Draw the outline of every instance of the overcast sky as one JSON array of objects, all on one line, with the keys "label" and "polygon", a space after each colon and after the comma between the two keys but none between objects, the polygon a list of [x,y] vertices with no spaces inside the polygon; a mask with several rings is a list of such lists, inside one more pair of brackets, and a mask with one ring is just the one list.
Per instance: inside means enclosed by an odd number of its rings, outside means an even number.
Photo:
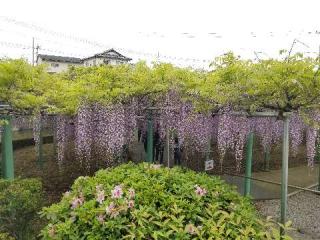
[{"label": "overcast sky", "polygon": [[294,50],[304,52],[312,55],[318,52],[320,41],[320,0],[297,1],[293,0],[228,0],[212,1],[202,0],[91,0],[50,0],[8,0],[1,2],[0,15],[0,57],[23,57],[31,59],[31,51],[32,37],[35,37],[36,44],[40,45],[39,53],[85,57],[112,47],[136,61],[140,59],[145,59],[149,61],[156,60],[159,53],[159,60],[170,62],[183,66],[206,67],[213,58],[230,50],[246,58],[256,58],[255,51],[260,58],[275,57],[280,49],[289,48],[295,38],[300,41],[295,45]]}]

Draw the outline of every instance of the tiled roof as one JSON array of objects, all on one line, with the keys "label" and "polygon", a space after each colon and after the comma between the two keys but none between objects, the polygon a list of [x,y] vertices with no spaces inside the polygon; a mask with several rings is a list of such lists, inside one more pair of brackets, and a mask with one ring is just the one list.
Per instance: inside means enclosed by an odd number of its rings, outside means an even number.
[{"label": "tiled roof", "polygon": [[82,60],[79,58],[71,57],[57,56],[51,55],[47,55],[39,54],[38,57],[39,58],[43,59],[41,60],[50,61],[59,62],[76,63],[82,63]]},{"label": "tiled roof", "polygon": [[84,60],[94,58],[103,58],[114,59],[118,60],[129,61],[133,59],[126,57],[118,52],[111,48],[111,49],[105,51],[101,53],[96,54],[92,56],[82,59]]},{"label": "tiled roof", "polygon": [[133,59],[126,57],[113,49],[110,49],[103,52],[83,59],[71,57],[58,56],[50,55],[39,54],[38,57],[39,58],[46,61],[62,62],[71,63],[83,63],[84,60],[86,60],[94,58],[104,58],[111,59],[120,60],[128,62],[129,61]]}]

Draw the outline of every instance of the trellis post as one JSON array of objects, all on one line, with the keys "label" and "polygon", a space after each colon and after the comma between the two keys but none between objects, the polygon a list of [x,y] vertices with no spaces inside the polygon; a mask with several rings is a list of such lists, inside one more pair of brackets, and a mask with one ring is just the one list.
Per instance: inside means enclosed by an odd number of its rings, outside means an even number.
[{"label": "trellis post", "polygon": [[147,144],[147,162],[152,163],[153,161],[153,124],[152,113],[153,112],[149,111],[148,116],[148,127]]},{"label": "trellis post", "polygon": [[249,196],[251,192],[251,185],[252,167],[252,162],[253,144],[254,136],[253,132],[250,132],[247,138],[246,149],[246,156],[245,167],[244,194],[245,196]]},{"label": "trellis post", "polygon": [[206,155],[206,160],[210,160],[211,146],[211,138],[212,137],[208,136],[207,150]]},{"label": "trellis post", "polygon": [[166,150],[167,166],[169,169],[170,165],[170,130],[167,126],[166,131],[166,141],[165,145],[166,144],[165,148]]},{"label": "trellis post", "polygon": [[0,118],[6,121],[6,122],[3,126],[3,130],[1,138],[2,154],[2,167],[1,165],[2,172],[2,176],[4,179],[8,179],[10,180],[14,179],[14,167],[13,154],[12,135],[11,116],[3,116]]},{"label": "trellis post", "polygon": [[[280,220],[283,225],[286,223],[287,200],[288,184],[288,167],[289,147],[289,115],[285,114],[287,115],[284,115],[283,126],[283,135],[282,156],[282,166],[281,187],[281,214]],[[281,235],[284,235],[285,231],[286,230],[282,227],[281,226],[280,231]]]}]

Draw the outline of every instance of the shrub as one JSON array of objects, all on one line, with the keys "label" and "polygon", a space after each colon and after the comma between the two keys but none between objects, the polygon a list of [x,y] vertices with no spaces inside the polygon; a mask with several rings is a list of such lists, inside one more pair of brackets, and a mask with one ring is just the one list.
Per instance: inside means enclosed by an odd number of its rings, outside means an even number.
[{"label": "shrub", "polygon": [[0,233],[0,240],[16,240],[8,234],[6,233]]},{"label": "shrub", "polygon": [[[40,181],[36,179],[26,179],[6,180],[0,179],[0,232],[6,232],[0,235],[3,239],[6,233],[12,236],[16,239],[31,239],[32,229],[32,220],[37,216],[37,212],[41,209],[42,189],[42,185]],[[8,236],[6,239],[10,239]]]},{"label": "shrub", "polygon": [[65,193],[60,203],[51,206],[43,209],[42,214],[49,220],[49,224],[42,230],[43,239],[88,239],[92,240],[105,239],[267,239],[278,234],[275,229],[270,229],[269,225],[262,222],[257,216],[255,210],[248,199],[241,196],[231,187],[218,178],[176,167],[172,169],[160,167],[156,165],[141,164],[137,165],[130,163],[115,168],[98,171],[94,177],[81,177],[76,180],[70,192]]}]

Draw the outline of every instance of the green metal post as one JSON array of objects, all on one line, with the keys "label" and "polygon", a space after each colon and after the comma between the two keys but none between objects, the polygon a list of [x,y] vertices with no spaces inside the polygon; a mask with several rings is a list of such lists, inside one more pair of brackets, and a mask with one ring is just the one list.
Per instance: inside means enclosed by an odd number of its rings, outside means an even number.
[{"label": "green metal post", "polygon": [[[280,222],[285,225],[286,220],[287,202],[288,182],[288,167],[289,147],[289,117],[285,116],[283,122],[284,120],[283,131],[283,136],[282,157],[282,166],[281,187],[281,215]],[[284,229],[281,227],[280,231],[282,236],[284,233]]]},{"label": "green metal post", "polygon": [[148,119],[148,127],[147,144],[147,162],[152,163],[153,161],[153,125],[152,114],[153,113],[149,112]]},{"label": "green metal post", "polygon": [[165,150],[167,161],[167,166],[169,169],[170,165],[170,132],[169,128],[166,128],[166,139],[165,148],[166,152]]},{"label": "green metal post", "polygon": [[250,132],[247,139],[246,150],[246,154],[245,171],[245,175],[244,190],[244,194],[245,196],[249,196],[251,192],[251,179],[250,179],[252,175],[252,162],[253,144],[254,136],[253,132]]},{"label": "green metal post", "polygon": [[206,160],[209,160],[210,159],[211,147],[211,139],[212,138],[208,137],[207,149],[206,156]]},{"label": "green metal post", "polygon": [[1,118],[7,121],[7,122],[3,127],[2,137],[1,141],[2,149],[2,168],[1,166],[2,172],[2,177],[5,179],[10,179],[10,180],[14,179],[14,169],[13,152],[12,137],[11,116],[5,116]]}]

